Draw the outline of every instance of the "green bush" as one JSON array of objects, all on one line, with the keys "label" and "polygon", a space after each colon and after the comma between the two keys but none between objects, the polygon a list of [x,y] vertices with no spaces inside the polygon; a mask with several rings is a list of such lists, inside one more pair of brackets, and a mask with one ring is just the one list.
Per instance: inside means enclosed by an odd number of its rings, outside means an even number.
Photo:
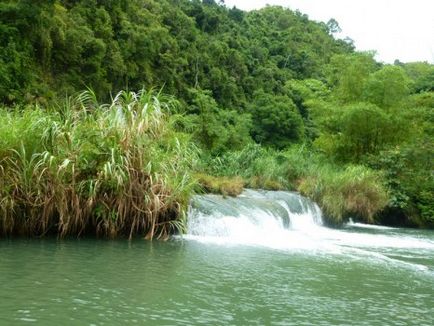
[{"label": "green bush", "polygon": [[304,139],[304,127],[303,120],[293,101],[288,96],[278,96],[265,93],[261,91],[256,93],[255,98],[249,110],[253,119],[252,135],[255,141],[261,144],[274,147],[280,149]]},{"label": "green bush", "polygon": [[377,153],[382,149],[392,146],[403,140],[408,133],[408,124],[404,123],[403,117],[400,115],[387,113],[374,104],[366,103],[356,103],[345,107],[340,113],[334,112],[341,115],[337,120],[338,123],[335,130],[329,133],[324,133],[315,141],[315,145],[324,152],[335,157],[340,161],[358,163],[367,155]]},{"label": "green bush", "polygon": [[[382,152],[378,155],[371,157],[369,163],[374,168],[383,170],[385,177],[391,196],[390,206],[392,215],[397,211],[404,214],[407,218],[405,224],[423,227],[434,227],[434,177],[432,171],[432,160],[434,156],[434,146],[432,138],[422,138],[395,149]],[[390,216],[383,216],[386,219]]]},{"label": "green bush", "polygon": [[276,150],[266,148],[256,144],[252,144],[239,151],[227,152],[218,157],[209,157],[203,161],[203,168],[207,173],[218,176],[226,176],[233,177],[238,176],[243,177],[246,187],[270,189],[271,190],[284,189],[289,187],[289,183],[285,176],[285,165],[281,152]]},{"label": "green bush", "polygon": [[363,166],[349,166],[343,170],[336,169],[329,165],[325,165],[317,170],[315,174],[309,175],[301,181],[299,188],[300,192],[318,202],[318,203],[324,211],[327,221],[332,224],[339,224],[351,217],[359,218],[368,223],[373,223],[376,214],[388,204],[388,195],[386,189],[382,184],[382,180],[379,174]]},{"label": "green bush", "polygon": [[184,229],[183,217],[196,182],[190,175],[198,153],[186,135],[176,132],[172,127],[168,104],[160,101],[159,96],[151,92],[136,92],[120,92],[109,105],[98,105],[93,92],[85,92],[67,103],[57,112],[45,112],[39,109],[26,108],[21,114],[0,110],[0,121],[9,123],[0,126],[0,152],[0,234],[17,234],[40,235],[50,232],[63,236],[90,233],[110,237],[125,235],[130,237],[139,234],[149,237],[165,237],[169,234]]}]

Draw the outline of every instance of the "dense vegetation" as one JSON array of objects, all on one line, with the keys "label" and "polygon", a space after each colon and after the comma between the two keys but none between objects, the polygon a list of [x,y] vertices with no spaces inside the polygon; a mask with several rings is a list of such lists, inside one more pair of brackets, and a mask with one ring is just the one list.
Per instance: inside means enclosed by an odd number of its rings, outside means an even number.
[{"label": "dense vegetation", "polygon": [[[0,4],[0,101],[4,107],[0,112],[0,230],[7,233],[44,233],[55,226],[60,234],[75,234],[97,227],[99,233],[108,235],[146,233],[150,236],[167,233],[180,222],[171,222],[181,214],[195,183],[189,176],[193,174],[205,190],[236,194],[244,186],[274,189],[295,189],[317,200],[333,224],[350,217],[391,224],[434,227],[433,130],[434,110],[434,66],[427,63],[400,63],[386,65],[376,62],[372,53],[357,53],[350,41],[336,40],[333,35],[339,27],[333,19],[327,24],[310,21],[306,15],[279,7],[269,7],[248,13],[210,0],[38,0],[2,0]],[[174,97],[160,100],[151,92],[118,92],[124,89],[137,90],[158,88]],[[96,99],[113,104],[100,106]],[[81,93],[86,88],[94,90]]]},{"label": "dense vegetation", "polygon": [[0,111],[0,232],[8,234],[43,234],[54,231],[61,236],[91,233],[112,237],[122,234],[131,237],[136,234],[144,234],[147,238],[164,237],[181,228],[185,211],[194,182],[190,175],[196,152],[187,136],[173,131],[171,126],[173,117],[168,115],[168,102],[160,102],[159,97],[151,92],[136,93],[119,92],[110,105],[99,105],[92,92],[85,92],[68,102],[57,111],[48,112],[36,107],[18,112]]}]

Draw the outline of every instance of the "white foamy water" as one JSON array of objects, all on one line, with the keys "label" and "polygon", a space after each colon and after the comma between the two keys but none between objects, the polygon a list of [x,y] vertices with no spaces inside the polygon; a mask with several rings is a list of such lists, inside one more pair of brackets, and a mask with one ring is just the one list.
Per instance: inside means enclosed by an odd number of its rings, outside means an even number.
[{"label": "white foamy water", "polygon": [[396,230],[397,228],[385,226],[380,225],[376,225],[360,223],[354,222],[351,218],[350,220],[346,225],[350,227],[355,227],[372,229],[385,230]]},{"label": "white foamy water", "polygon": [[410,266],[424,271],[427,267],[412,261],[417,252],[434,254],[434,241],[426,237],[414,235],[404,234],[399,229],[351,222],[345,227],[340,229],[334,229],[323,226],[321,211],[318,206],[307,199],[296,193],[284,192],[269,192],[248,190],[241,197],[227,199],[214,195],[198,196],[193,203],[189,216],[188,234],[184,238],[205,243],[230,246],[239,245],[258,246],[287,251],[300,251],[310,254],[341,254],[358,259],[371,259]]}]

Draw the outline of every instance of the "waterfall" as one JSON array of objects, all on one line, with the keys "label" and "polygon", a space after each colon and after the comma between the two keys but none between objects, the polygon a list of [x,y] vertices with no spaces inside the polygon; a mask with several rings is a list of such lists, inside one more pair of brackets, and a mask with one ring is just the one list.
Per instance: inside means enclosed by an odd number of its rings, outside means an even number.
[{"label": "waterfall", "polygon": [[295,192],[245,190],[239,197],[233,198],[234,197],[225,198],[219,195],[204,195],[194,197],[190,206],[189,233],[195,235],[204,235],[227,236],[233,231],[232,228],[238,224],[248,224],[252,227],[272,227],[280,230],[291,229],[303,230],[317,227],[318,225],[322,225],[321,211],[317,205],[308,199]]},{"label": "waterfall", "polygon": [[[188,232],[184,237],[189,240],[226,245],[238,245],[261,246],[275,249],[290,250],[301,250],[313,253],[322,252],[337,254],[343,253],[359,255],[363,254],[375,258],[390,259],[384,255],[391,248],[419,248],[419,250],[434,250],[434,241],[408,236],[403,236],[398,229],[373,226],[351,222],[342,228],[336,229],[325,227],[322,222],[322,214],[320,209],[315,203],[295,192],[252,190],[246,190],[236,198],[217,195],[199,195],[194,197],[189,208],[188,225]],[[381,230],[381,234],[377,234],[375,230]]]},{"label": "waterfall", "polygon": [[[202,195],[194,197],[190,206],[187,238],[192,238],[199,241],[229,244],[238,244],[259,245],[277,248],[284,248],[288,246],[313,246],[313,242],[307,235],[316,233],[323,228],[322,223],[321,211],[315,203],[295,192],[250,190],[245,190],[241,195],[235,198],[225,198],[219,195]],[[288,242],[288,238],[294,241]]]}]

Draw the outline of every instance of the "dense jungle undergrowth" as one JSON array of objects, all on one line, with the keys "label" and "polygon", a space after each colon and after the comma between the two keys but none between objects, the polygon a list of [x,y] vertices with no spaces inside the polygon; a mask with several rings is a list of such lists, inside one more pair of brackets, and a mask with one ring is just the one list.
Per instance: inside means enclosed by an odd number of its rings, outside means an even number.
[{"label": "dense jungle undergrowth", "polygon": [[0,234],[42,235],[52,233],[62,236],[92,234],[109,237],[143,235],[149,238],[164,237],[185,227],[185,212],[191,194],[199,192],[217,192],[228,196],[240,194],[242,187],[296,190],[315,200],[321,207],[329,224],[338,225],[351,217],[370,223],[434,228],[434,178],[432,164],[434,157],[434,66],[426,62],[384,64],[376,61],[372,52],[356,52],[351,41],[335,38],[340,26],[332,19],[327,23],[313,22],[304,14],[280,7],[269,6],[260,10],[245,12],[211,0],[51,1],[2,0],[0,8]]}]

